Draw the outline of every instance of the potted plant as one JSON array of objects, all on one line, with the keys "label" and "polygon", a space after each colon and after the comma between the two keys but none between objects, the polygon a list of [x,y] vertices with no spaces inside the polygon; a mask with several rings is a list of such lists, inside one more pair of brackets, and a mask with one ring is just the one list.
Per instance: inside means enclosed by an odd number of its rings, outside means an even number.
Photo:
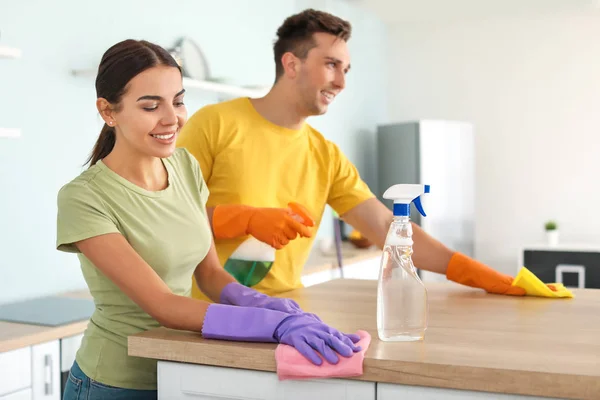
[{"label": "potted plant", "polygon": [[556,222],[551,220],[552,221],[547,221],[545,224],[545,228],[547,241],[549,246],[554,246],[558,245],[559,235],[558,227]]}]

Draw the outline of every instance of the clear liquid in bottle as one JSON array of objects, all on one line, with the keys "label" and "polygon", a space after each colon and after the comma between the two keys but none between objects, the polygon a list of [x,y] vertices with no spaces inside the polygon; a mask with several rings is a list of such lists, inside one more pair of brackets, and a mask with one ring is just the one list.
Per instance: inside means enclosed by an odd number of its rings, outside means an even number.
[{"label": "clear liquid in bottle", "polygon": [[414,341],[423,339],[427,325],[428,310],[427,291],[419,277],[412,261],[412,228],[408,217],[395,217],[390,229],[383,252],[378,285],[377,302],[377,325],[379,338],[383,341]]}]

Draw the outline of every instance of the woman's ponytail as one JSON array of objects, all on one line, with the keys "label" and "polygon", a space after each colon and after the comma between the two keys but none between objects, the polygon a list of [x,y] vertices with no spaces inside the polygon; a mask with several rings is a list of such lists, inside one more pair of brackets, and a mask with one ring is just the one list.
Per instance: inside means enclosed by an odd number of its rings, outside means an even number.
[{"label": "woman's ponytail", "polygon": [[96,164],[100,160],[107,156],[111,152],[114,147],[116,139],[115,128],[111,127],[105,123],[101,131],[97,141],[93,149],[92,153],[86,163],[86,164],[90,163],[90,167]]}]

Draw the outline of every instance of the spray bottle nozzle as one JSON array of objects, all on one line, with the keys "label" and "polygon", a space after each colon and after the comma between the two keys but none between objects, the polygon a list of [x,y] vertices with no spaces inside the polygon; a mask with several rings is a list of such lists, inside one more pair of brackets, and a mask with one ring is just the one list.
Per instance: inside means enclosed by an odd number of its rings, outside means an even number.
[{"label": "spray bottle nozzle", "polygon": [[430,185],[410,184],[398,184],[392,186],[385,191],[383,195],[385,199],[394,199],[394,216],[410,216],[410,204],[413,203],[421,215],[426,216],[426,215],[421,202],[421,196],[424,194],[430,193]]},{"label": "spray bottle nozzle", "polygon": [[414,205],[422,216],[426,216],[426,214],[422,206],[421,200],[420,197],[418,197],[413,200]]}]

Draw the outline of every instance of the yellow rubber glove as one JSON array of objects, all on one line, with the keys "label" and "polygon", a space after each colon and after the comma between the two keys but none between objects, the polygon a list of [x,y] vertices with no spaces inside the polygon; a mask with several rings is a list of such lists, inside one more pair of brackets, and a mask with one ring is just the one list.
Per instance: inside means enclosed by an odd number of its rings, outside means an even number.
[{"label": "yellow rubber glove", "polygon": [[[213,231],[216,239],[229,239],[247,235],[251,235],[276,249],[282,248],[299,235],[303,237],[311,237],[312,233],[308,227],[314,225],[314,221],[306,209],[296,203],[290,203],[290,208],[260,208],[242,205],[222,205],[216,206],[213,215]],[[297,220],[301,219],[302,223]]]},{"label": "yellow rubber glove", "polygon": [[503,274],[463,254],[456,252],[452,257],[447,267],[446,275],[448,279],[457,283],[472,287],[480,288],[485,290],[490,293],[510,295],[525,296],[525,290],[519,287],[511,286],[513,279],[511,276]]}]

